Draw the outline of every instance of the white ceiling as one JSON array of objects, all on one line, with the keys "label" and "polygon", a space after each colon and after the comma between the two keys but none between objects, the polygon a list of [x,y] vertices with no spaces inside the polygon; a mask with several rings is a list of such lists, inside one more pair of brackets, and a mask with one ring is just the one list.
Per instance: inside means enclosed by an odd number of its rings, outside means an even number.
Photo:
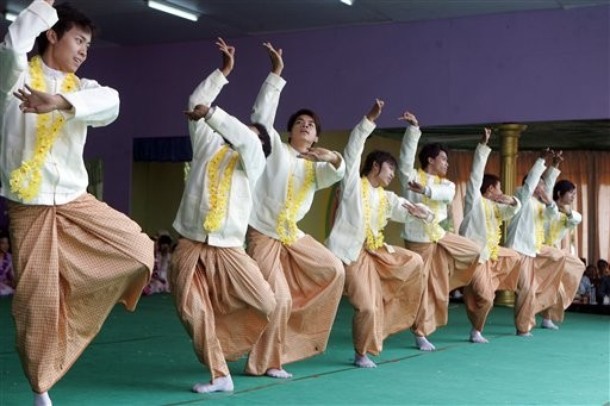
[{"label": "white ceiling", "polygon": [[[97,46],[123,46],[195,41],[219,37],[234,38],[269,33],[288,32],[342,26],[397,23],[533,10],[557,10],[600,5],[610,5],[610,0],[354,0],[354,6],[343,5],[339,0],[169,0],[165,1],[202,13],[197,23],[147,8],[145,0],[71,0],[73,4],[87,13],[101,29],[97,42]],[[0,11],[19,11],[29,4],[31,0],[0,0]],[[3,19],[0,23],[0,35],[4,35],[9,23]]]}]

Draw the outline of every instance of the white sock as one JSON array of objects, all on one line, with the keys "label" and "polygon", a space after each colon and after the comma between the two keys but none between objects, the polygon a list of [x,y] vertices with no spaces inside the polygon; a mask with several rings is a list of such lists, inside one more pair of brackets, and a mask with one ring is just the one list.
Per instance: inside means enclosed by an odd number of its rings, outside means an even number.
[{"label": "white sock", "polygon": [[234,390],[234,387],[232,379],[230,375],[225,376],[214,379],[209,383],[198,383],[193,386],[192,391],[198,393],[226,392],[230,392]]},{"label": "white sock", "polygon": [[480,331],[476,330],[473,329],[470,334],[470,341],[473,343],[489,343],[489,341],[484,337],[482,335]]},{"label": "white sock", "polygon": [[48,394],[48,392],[45,392],[41,394],[35,393],[34,396],[34,406],[52,406],[52,402]]},{"label": "white sock", "polygon": [[377,366],[366,354],[362,355],[360,355],[356,353],[355,358],[354,365],[361,368],[376,368]]},{"label": "white sock", "polygon": [[285,370],[280,368],[271,368],[266,371],[265,375],[269,376],[270,377],[282,379],[287,379],[292,378],[293,375]]},{"label": "white sock", "polygon": [[560,328],[556,325],[555,325],[551,319],[543,319],[541,324],[542,328],[554,330],[558,330]]},{"label": "white sock", "polygon": [[416,344],[421,351],[435,351],[436,349],[434,345],[428,341],[426,337],[424,336],[415,336],[416,340]]}]

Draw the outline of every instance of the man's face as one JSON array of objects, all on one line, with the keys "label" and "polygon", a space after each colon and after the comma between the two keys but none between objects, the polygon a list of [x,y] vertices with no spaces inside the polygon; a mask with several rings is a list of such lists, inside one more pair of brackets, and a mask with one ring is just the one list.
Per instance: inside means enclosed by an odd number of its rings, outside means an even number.
[{"label": "man's face", "polygon": [[52,29],[47,32],[47,37],[49,41],[49,45],[43,56],[45,63],[52,68],[64,72],[75,73],[87,58],[88,51],[91,41],[91,33],[78,26],[74,25],[70,30],[66,31],[59,40],[57,35]]},{"label": "man's face", "polygon": [[387,162],[383,162],[377,176],[380,184],[383,188],[387,188],[393,179],[395,175],[395,167]]},{"label": "man's face", "polygon": [[310,116],[304,114],[297,117],[291,129],[290,136],[290,144],[296,149],[300,151],[303,149],[308,150],[312,145],[318,141],[317,131],[314,119]]},{"label": "man's face", "polygon": [[503,194],[501,184],[501,182],[498,182],[491,186],[490,186],[488,190],[491,192],[492,196],[499,196]]},{"label": "man's face", "polygon": [[576,196],[576,188],[572,190],[567,192],[562,195],[559,199],[559,204],[562,205],[570,205],[573,203]]},{"label": "man's face", "polygon": [[426,171],[434,175],[441,176],[446,176],[448,168],[448,159],[447,155],[444,150],[439,153],[435,158],[428,158],[428,166]]}]

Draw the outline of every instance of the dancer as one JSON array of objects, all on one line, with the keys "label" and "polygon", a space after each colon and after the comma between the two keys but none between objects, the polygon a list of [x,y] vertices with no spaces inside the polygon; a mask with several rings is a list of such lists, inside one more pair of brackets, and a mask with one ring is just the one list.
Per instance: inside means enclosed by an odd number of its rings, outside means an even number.
[{"label": "dancer", "polygon": [[[2,109],[0,115],[0,157],[1,195],[7,197],[16,285],[12,308],[16,329],[16,344],[25,373],[34,392],[34,405],[50,405],[49,389],[66,373],[97,334],[107,316],[117,302],[134,311],[143,287],[147,284],[153,264],[153,242],[132,220],[86,193],[88,178],[83,159],[83,152],[88,126],[105,126],[114,121],[119,114],[119,97],[115,90],[88,79],[80,79],[74,74],[87,57],[95,27],[89,18],[67,4],[53,8],[54,0],[36,0],[22,12],[10,27],[0,49],[0,93]],[[39,54],[27,62],[27,54],[37,41]]]},{"label": "dancer", "polygon": [[516,251],[500,246],[501,234],[501,223],[513,217],[521,208],[521,202],[514,197],[503,194],[500,177],[490,174],[484,174],[485,166],[492,149],[487,145],[491,135],[491,129],[485,128],[480,142],[477,146],[474,155],[472,169],[465,196],[464,217],[459,230],[460,234],[478,243],[482,248],[479,259],[479,263],[473,275],[471,283],[464,288],[464,300],[468,317],[471,323],[470,341],[474,343],[487,343],[488,341],[482,334],[486,320],[493,306],[494,294],[497,289],[516,291],[519,274],[520,255]]},{"label": "dancer", "polygon": [[414,168],[416,150],[421,133],[416,116],[406,111],[400,119],[408,123],[401,146],[399,166],[399,175],[403,196],[413,203],[422,203],[431,209],[434,214],[434,221],[427,223],[408,219],[402,233],[406,248],[421,254],[428,277],[428,285],[424,292],[413,329],[417,347],[424,351],[435,351],[435,346],[426,338],[439,327],[447,324],[448,312],[449,292],[470,282],[477,264],[480,248],[476,243],[464,237],[445,231],[439,224],[447,219],[447,208],[455,194],[455,184],[445,178],[448,167],[447,151],[438,144],[426,144],[419,153],[421,169]]},{"label": "dancer", "polygon": [[541,177],[546,168],[546,160],[552,159],[553,166],[558,165],[560,155],[549,149],[545,149],[524,179],[522,187],[518,188],[515,195],[522,204],[522,209],[510,220],[505,246],[521,253],[520,269],[515,306],[516,310],[516,319],[517,335],[524,337],[532,337],[531,330],[536,324],[535,315],[542,310],[550,307],[555,303],[566,255],[558,249],[543,244],[545,236],[544,231],[545,219],[554,217],[557,212],[557,206],[545,191],[545,184]]},{"label": "dancer", "polygon": [[552,171],[546,171],[543,178],[547,192],[552,191],[553,199],[558,209],[554,216],[548,219],[545,225],[545,244],[564,251],[566,258],[555,304],[542,312],[542,328],[559,329],[555,322],[563,322],[565,315],[565,310],[571,305],[578,290],[582,276],[585,270],[585,266],[578,256],[573,253],[569,243],[562,249],[562,242],[582,221],[582,215],[572,208],[573,203],[576,196],[576,185],[568,180],[561,180],[554,184],[559,172],[559,164],[555,167],[551,167]]},{"label": "dancer", "polygon": [[[182,237],[173,253],[170,284],[179,316],[193,342],[194,349],[200,362],[208,367],[212,377],[211,382],[196,383],[191,390],[198,393],[229,392],[235,388],[225,359],[234,360],[249,351],[264,329],[275,307],[273,292],[263,277],[255,261],[247,255],[243,247],[249,216],[253,206],[252,191],[265,166],[265,159],[270,151],[269,135],[264,127],[258,124],[247,127],[218,107],[209,108],[221,90],[234,66],[235,49],[219,38],[217,44],[223,56],[223,69],[213,71],[195,90],[189,99],[189,131],[193,147],[193,159],[180,206],[173,226]],[[264,44],[274,60],[274,72],[279,74],[282,70],[271,44]]]},{"label": "dancer", "polygon": [[329,186],[341,180],[345,171],[345,165],[340,153],[313,146],[317,142],[320,131],[319,119],[312,110],[302,109],[293,114],[288,121],[289,143],[283,144],[273,125],[280,93],[286,81],[272,71],[263,85],[257,98],[252,116],[252,121],[259,122],[270,129],[272,152],[268,159],[266,168],[256,187],[255,199],[258,203],[252,213],[247,237],[249,254],[256,260],[275,294],[277,306],[264,333],[252,350],[246,368],[247,373],[285,379],[293,376],[282,367],[287,363],[310,357],[325,350],[341,296],[344,280],[344,272],[342,264],[326,247],[298,229],[297,223],[310,209],[315,191]]},{"label": "dancer", "polygon": [[411,216],[431,221],[433,216],[430,210],[420,205],[416,206],[392,192],[384,190],[392,181],[397,162],[389,152],[376,151],[369,153],[360,174],[361,158],[366,140],[373,131],[384,104],[382,100],[377,100],[370,111],[352,131],[344,152],[347,173],[341,183],[340,201],[336,219],[326,245],[345,265],[346,281],[344,290],[355,310],[352,325],[352,334],[355,352],[355,365],[364,368],[373,368],[377,366],[366,354],[378,355],[381,351],[384,339],[389,335],[408,328],[412,325],[427,281],[421,257],[417,254],[400,247],[390,246],[384,242],[383,230],[388,219],[403,223]]}]

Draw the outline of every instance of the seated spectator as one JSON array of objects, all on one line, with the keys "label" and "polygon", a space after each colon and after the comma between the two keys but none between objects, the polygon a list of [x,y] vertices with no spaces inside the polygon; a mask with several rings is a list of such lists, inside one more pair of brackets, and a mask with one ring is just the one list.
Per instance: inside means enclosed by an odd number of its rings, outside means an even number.
[{"label": "seated spectator", "polygon": [[4,234],[0,234],[0,296],[8,296],[14,294],[14,279],[12,261],[12,257],[10,251],[10,244],[8,235]]},{"label": "seated spectator", "polygon": [[147,286],[145,287],[143,292],[145,295],[149,295],[157,293],[168,293],[170,290],[168,279],[168,273],[171,262],[171,249],[173,245],[172,237],[164,234],[159,236],[156,242],[156,246],[155,263],[151,280]]},{"label": "seated spectator", "polygon": [[610,305],[610,267],[607,261],[600,259],[597,263],[598,270],[601,280],[598,297],[600,299],[600,303],[604,305]]},{"label": "seated spectator", "polygon": [[582,278],[581,279],[575,300],[583,304],[596,304],[595,292],[595,288],[592,282],[592,280],[597,273],[597,269],[594,265],[590,265],[586,267],[586,268]]}]

